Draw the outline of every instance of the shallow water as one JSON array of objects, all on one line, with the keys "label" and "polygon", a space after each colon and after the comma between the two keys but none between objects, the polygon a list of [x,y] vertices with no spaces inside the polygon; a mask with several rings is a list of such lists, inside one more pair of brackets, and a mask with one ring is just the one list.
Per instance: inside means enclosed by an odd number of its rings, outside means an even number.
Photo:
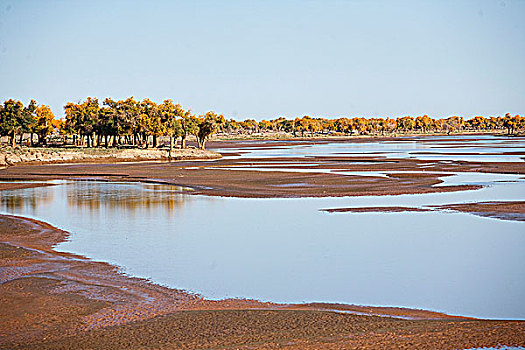
[{"label": "shallow water", "polygon": [[70,241],[58,245],[58,250],[72,252],[115,264],[131,275],[148,278],[158,283],[199,293],[209,298],[242,297],[281,302],[325,301],[370,305],[415,307],[463,315],[491,318],[525,318],[525,223],[477,217],[470,214],[443,212],[377,213],[353,213],[329,214],[318,210],[323,208],[373,206],[424,206],[487,200],[523,200],[525,182],[499,182],[492,177],[492,185],[480,190],[449,193],[371,197],[278,199],[247,199],[195,196],[178,187],[135,183],[67,182],[54,186],[1,192],[1,211],[40,219],[71,232]]},{"label": "shallow water", "polygon": [[[250,147],[230,148],[217,151],[232,152],[244,152],[241,156],[232,158],[288,157],[335,156],[373,156],[389,158],[411,158],[425,160],[448,161],[511,162],[524,162],[525,138],[517,137],[493,136],[489,135],[481,136],[458,136],[408,137],[393,141],[352,143],[352,138],[347,142],[339,142],[311,145],[306,141],[302,144],[282,147],[258,149]],[[504,152],[520,152],[522,155],[508,154],[497,154]],[[459,138],[467,141],[455,144]]]}]

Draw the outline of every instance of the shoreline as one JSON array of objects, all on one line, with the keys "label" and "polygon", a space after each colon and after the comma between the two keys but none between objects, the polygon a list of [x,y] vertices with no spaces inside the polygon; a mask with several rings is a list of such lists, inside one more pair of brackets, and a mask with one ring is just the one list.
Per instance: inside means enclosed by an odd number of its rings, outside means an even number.
[{"label": "shoreline", "polygon": [[[41,221],[17,216],[0,215],[2,270],[13,272],[5,274],[0,288],[2,292],[3,316],[9,321],[0,326],[1,344],[16,348],[60,348],[76,339],[90,338],[93,333],[109,334],[110,339],[115,340],[114,331],[133,328],[137,325],[152,327],[169,319],[182,317],[180,312],[191,312],[183,317],[215,317],[227,315],[234,324],[247,317],[251,321],[264,322],[276,317],[285,317],[281,322],[293,322],[300,315],[306,320],[320,322],[321,329],[333,327],[330,332],[341,331],[339,322],[349,322],[348,326],[364,323],[371,328],[386,327],[390,334],[373,334],[372,338],[355,338],[350,343],[363,344],[373,339],[384,345],[402,342],[407,325],[419,329],[414,337],[426,344],[428,336],[436,336],[426,328],[436,327],[446,332],[470,332],[483,327],[484,332],[475,331],[476,345],[494,346],[499,344],[512,345],[525,345],[525,321],[503,320],[483,320],[423,310],[388,307],[376,307],[326,303],[280,304],[241,299],[209,300],[197,295],[161,286],[142,279],[124,275],[113,265],[73,254],[54,251],[53,246],[67,238],[68,233]],[[311,344],[312,340],[285,348],[328,348],[348,342],[342,335],[338,340],[318,343],[318,339]],[[474,344],[467,336],[464,343],[454,338],[455,344]],[[323,319],[334,317],[338,319],[334,324]],[[442,338],[443,344],[448,344],[443,349],[448,348],[450,340]],[[490,335],[483,334],[488,329],[492,329]],[[28,305],[39,310],[27,310]],[[15,331],[23,328],[32,332]],[[289,334],[295,334],[293,329],[288,329]],[[206,338],[197,341],[208,342]]]},{"label": "shoreline", "polygon": [[[122,162],[153,161],[170,161],[169,150],[162,148],[143,149],[135,148],[127,149],[105,148],[83,148],[79,147],[53,148],[9,147],[4,146],[0,148],[0,166],[6,166],[36,164],[42,165],[49,164],[81,163]],[[171,160],[175,161],[178,160],[217,159],[222,157],[219,153],[208,150],[203,150],[192,148],[181,149],[177,148],[172,150]]]}]

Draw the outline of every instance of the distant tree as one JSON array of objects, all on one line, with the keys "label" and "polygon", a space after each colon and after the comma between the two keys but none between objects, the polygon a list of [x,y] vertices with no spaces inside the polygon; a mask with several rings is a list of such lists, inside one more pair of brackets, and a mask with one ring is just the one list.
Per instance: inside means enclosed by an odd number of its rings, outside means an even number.
[{"label": "distant tree", "polygon": [[466,123],[470,129],[478,130],[482,130],[486,129],[487,125],[487,121],[484,117],[480,116],[477,116],[467,121]]},{"label": "distant tree", "polygon": [[199,149],[205,149],[205,144],[208,138],[215,132],[217,125],[217,119],[220,123],[220,117],[215,112],[211,111],[206,113],[204,117],[201,116],[194,119],[197,127],[194,134],[197,139]]},{"label": "distant tree", "polygon": [[186,140],[188,136],[188,135],[195,134],[198,130],[198,121],[196,117],[192,115],[190,110],[187,110],[182,117],[180,121],[182,130],[181,135],[181,146],[180,144],[181,149],[187,148],[186,147]]},{"label": "distant tree", "polygon": [[431,127],[433,123],[432,119],[427,116],[428,115],[424,115],[422,116],[418,116],[415,120],[415,128],[420,130],[424,133],[427,133]]},{"label": "distant tree", "polygon": [[358,117],[354,117],[356,118],[352,118],[351,123],[352,131],[356,131],[359,134],[363,134],[367,132],[369,122],[366,118]]},{"label": "distant tree", "polygon": [[444,121],[444,131],[446,131],[448,135],[449,134],[461,129],[464,125],[464,121],[462,117],[458,116],[451,116],[453,117],[446,118]]},{"label": "distant tree", "polygon": [[406,117],[400,117],[396,119],[396,129],[401,130],[404,132],[408,132],[414,129],[415,125],[415,119],[409,116],[404,116]]},{"label": "distant tree", "polygon": [[273,129],[273,125],[270,121],[264,120],[263,120],[258,123],[258,127],[262,132],[266,131],[270,131]]},{"label": "distant tree", "polygon": [[510,113],[506,113],[505,117],[503,121],[503,126],[507,129],[507,133],[509,136],[514,133],[514,131],[519,124],[519,115],[514,116],[516,117],[511,117]]},{"label": "distant tree", "polygon": [[347,134],[351,132],[351,124],[350,119],[349,119],[345,117],[340,117],[342,118],[337,119],[335,125],[337,133],[338,132],[344,133]]},{"label": "distant tree", "polygon": [[140,127],[140,131],[142,135],[145,148],[149,148],[149,136],[152,135],[153,136],[153,140],[152,144],[153,148],[157,148],[157,137],[164,133],[163,128],[161,121],[161,116],[160,111],[158,105],[154,102],[148,99],[144,99],[140,104],[141,108],[140,119],[139,123]]}]

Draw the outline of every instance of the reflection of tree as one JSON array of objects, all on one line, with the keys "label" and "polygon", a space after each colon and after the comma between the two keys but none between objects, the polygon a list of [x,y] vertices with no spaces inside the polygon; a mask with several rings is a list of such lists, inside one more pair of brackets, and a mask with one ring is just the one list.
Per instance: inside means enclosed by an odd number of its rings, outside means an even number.
[{"label": "reflection of tree", "polygon": [[37,187],[35,188],[31,188],[12,190],[8,190],[0,191],[0,201],[2,209],[11,212],[19,212],[23,209],[28,209],[35,210],[38,206],[43,206],[52,202],[54,198],[52,187]]},{"label": "reflection of tree", "polygon": [[140,209],[162,209],[170,212],[177,208],[182,207],[189,197],[184,194],[182,188],[169,185],[162,185],[118,184],[86,182],[77,182],[69,185],[67,195],[68,205],[91,210],[95,210],[101,208],[109,210],[118,210],[122,209],[134,211]]}]

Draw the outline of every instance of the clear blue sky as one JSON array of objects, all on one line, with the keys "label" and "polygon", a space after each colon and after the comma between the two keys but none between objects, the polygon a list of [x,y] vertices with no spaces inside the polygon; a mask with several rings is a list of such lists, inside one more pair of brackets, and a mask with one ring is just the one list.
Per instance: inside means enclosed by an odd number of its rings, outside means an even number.
[{"label": "clear blue sky", "polygon": [[158,102],[170,98],[199,114],[211,110],[237,119],[312,116],[389,116],[429,114],[434,117],[454,115],[489,115],[525,113],[525,0],[397,1],[336,0],[186,1],[108,1],[0,0],[0,100],[15,98],[27,103],[31,97],[43,104],[49,104],[57,116],[62,116],[64,102],[81,100],[88,96],[124,98],[132,95],[139,99],[147,97]]}]

